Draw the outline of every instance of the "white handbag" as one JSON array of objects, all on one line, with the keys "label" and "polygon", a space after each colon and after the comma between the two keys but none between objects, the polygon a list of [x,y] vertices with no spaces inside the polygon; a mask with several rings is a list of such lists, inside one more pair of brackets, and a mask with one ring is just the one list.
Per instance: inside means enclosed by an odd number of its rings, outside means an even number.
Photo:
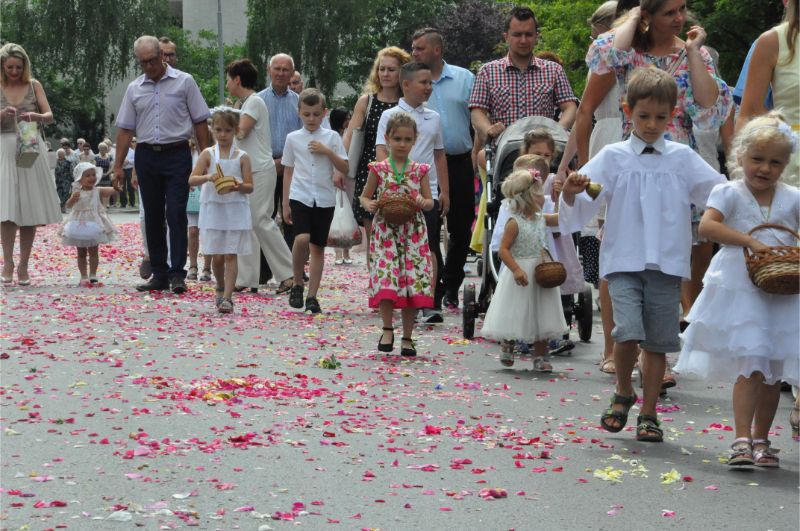
[{"label": "white handbag", "polygon": [[348,161],[349,165],[347,177],[353,179],[355,178],[364,148],[364,130],[374,96],[370,94],[362,126],[354,129],[351,134],[350,143],[348,151]]}]

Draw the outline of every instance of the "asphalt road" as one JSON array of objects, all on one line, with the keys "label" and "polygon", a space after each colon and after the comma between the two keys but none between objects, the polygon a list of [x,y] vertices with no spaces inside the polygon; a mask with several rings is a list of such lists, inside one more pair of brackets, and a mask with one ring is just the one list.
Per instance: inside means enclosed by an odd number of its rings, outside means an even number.
[{"label": "asphalt road", "polygon": [[[212,285],[194,283],[187,295],[139,294],[134,289],[139,252],[135,214],[113,214],[122,232],[119,243],[102,251],[101,288],[79,288],[71,251],[61,247],[48,227],[37,241],[32,286],[3,288],[0,375],[1,529],[283,529],[296,525],[308,529],[718,529],[798,530],[798,448],[787,425],[791,396],[784,393],[771,438],[780,450],[781,468],[732,471],[723,462],[733,438],[730,385],[709,385],[683,377],[661,405],[665,444],[636,443],[632,430],[610,435],[597,427],[613,387],[613,378],[598,371],[601,329],[596,325],[592,343],[578,344],[570,357],[554,358],[555,372],[550,376],[532,373],[529,360],[519,360],[512,371],[498,363],[499,348],[491,342],[462,340],[459,313],[447,313],[444,325],[417,327],[419,356],[415,361],[377,353],[379,316],[366,308],[364,254],[356,253],[354,267],[328,267],[320,297],[324,313],[316,318],[300,313],[270,291],[237,295],[235,315],[226,319],[214,312]],[[318,359],[334,355],[342,365],[334,370],[317,366]]]}]

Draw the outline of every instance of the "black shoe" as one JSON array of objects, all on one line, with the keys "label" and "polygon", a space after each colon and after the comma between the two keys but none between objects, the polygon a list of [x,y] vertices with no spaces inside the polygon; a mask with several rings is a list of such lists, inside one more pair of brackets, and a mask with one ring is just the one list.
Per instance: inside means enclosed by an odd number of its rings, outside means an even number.
[{"label": "black shoe", "polygon": [[290,290],[289,299],[289,303],[291,307],[296,308],[303,308],[303,295],[304,287],[299,285],[294,285]]},{"label": "black shoe", "polygon": [[147,280],[152,276],[152,272],[150,260],[148,258],[144,258],[141,263],[139,267],[139,273],[141,278]]},{"label": "black shoe", "polygon": [[394,337],[393,328],[389,327],[383,327],[383,331],[392,331],[392,338],[390,343],[382,343],[381,341],[383,338],[383,332],[379,338],[378,347],[379,352],[392,352],[394,347]]},{"label": "black shoe", "polygon": [[401,356],[408,357],[415,357],[417,354],[413,340],[409,338],[402,338],[402,341],[409,342],[411,345],[411,347],[401,347]]},{"label": "black shoe", "polygon": [[443,306],[450,308],[458,308],[459,304],[459,300],[458,295],[450,292],[446,292],[443,299]]},{"label": "black shoe", "polygon": [[308,296],[305,301],[305,311],[309,311],[313,314],[321,313],[321,308],[317,299],[315,296]]},{"label": "black shoe", "polygon": [[443,323],[443,317],[440,311],[435,309],[429,308],[424,308],[422,311],[422,322],[425,323],[432,324]]},{"label": "black shoe", "polygon": [[171,291],[176,294],[182,294],[187,291],[187,287],[184,280],[179,277],[174,277],[169,281]]},{"label": "black shoe", "polygon": [[145,283],[136,286],[136,290],[141,292],[158,291],[164,291],[170,289],[170,285],[168,281],[152,278],[152,279]]}]

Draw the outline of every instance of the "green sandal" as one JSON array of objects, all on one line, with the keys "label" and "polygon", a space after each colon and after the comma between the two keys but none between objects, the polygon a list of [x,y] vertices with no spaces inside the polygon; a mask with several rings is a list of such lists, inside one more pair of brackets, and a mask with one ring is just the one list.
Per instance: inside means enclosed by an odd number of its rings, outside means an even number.
[{"label": "green sandal", "polygon": [[660,427],[660,423],[656,416],[646,415],[639,415],[637,419],[637,431],[636,440],[644,442],[663,442],[663,431]]},{"label": "green sandal", "polygon": [[[611,399],[611,405],[619,404],[623,406],[623,410],[616,410],[612,408],[607,408],[601,417],[601,427],[605,430],[614,433],[620,432],[624,428],[627,423],[628,418],[628,414],[631,408],[636,402],[638,397],[635,393],[631,396],[626,397],[614,393]],[[615,420],[619,423],[619,427],[608,424],[607,420]]]}]

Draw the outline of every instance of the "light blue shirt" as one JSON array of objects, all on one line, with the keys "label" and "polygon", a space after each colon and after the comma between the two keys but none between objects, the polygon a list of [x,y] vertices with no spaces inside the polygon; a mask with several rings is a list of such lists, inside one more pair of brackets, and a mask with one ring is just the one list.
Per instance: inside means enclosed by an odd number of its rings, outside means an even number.
[{"label": "light blue shirt", "polygon": [[457,155],[470,152],[472,148],[473,142],[470,136],[470,111],[468,105],[475,77],[468,69],[444,63],[440,79],[433,81],[433,92],[427,103],[428,107],[439,114],[441,122],[445,153],[449,155]]},{"label": "light blue shirt", "polygon": [[298,113],[299,95],[291,90],[287,89],[286,93],[282,95],[276,94],[271,85],[257,94],[263,99],[268,108],[271,137],[272,158],[282,158],[286,138],[289,133],[302,128],[302,122]]},{"label": "light blue shirt", "polygon": [[[743,97],[750,61],[758,41],[754,41],[751,46],[746,57],[736,84],[732,92],[734,101],[739,106]],[[773,109],[772,92],[771,87],[769,87],[764,104],[767,109]]]}]

